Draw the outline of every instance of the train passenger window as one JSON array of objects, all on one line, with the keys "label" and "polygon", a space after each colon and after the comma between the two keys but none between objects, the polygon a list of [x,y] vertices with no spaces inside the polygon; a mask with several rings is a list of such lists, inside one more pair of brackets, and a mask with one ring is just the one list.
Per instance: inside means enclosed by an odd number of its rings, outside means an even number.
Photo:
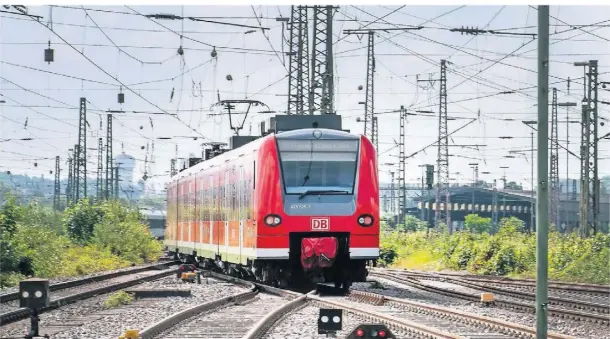
[{"label": "train passenger window", "polygon": [[253,174],[252,172],[253,184],[252,189],[254,190],[256,186],[256,161],[254,161],[253,164]]}]

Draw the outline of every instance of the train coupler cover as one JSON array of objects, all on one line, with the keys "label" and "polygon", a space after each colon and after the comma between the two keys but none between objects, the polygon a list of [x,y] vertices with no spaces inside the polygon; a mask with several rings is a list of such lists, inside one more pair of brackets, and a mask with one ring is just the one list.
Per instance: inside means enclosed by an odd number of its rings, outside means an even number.
[{"label": "train coupler cover", "polygon": [[301,262],[304,269],[321,268],[331,267],[335,260],[338,248],[338,240],[334,237],[321,237],[319,238],[303,238],[301,242]]}]

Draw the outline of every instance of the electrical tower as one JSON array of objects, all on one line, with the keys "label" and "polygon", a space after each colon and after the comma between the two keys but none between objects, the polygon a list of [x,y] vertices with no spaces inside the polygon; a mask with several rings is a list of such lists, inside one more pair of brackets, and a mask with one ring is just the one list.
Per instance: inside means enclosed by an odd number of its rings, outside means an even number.
[{"label": "electrical tower", "polygon": [[105,191],[105,195],[106,199],[110,199],[112,196],[113,169],[113,154],[112,145],[113,141],[112,132],[112,114],[107,114],[107,127],[106,150],[106,174]]},{"label": "electrical tower", "polygon": [[598,60],[590,60],[589,62],[581,63],[575,63],[576,66],[584,66],[589,69],[585,71],[587,79],[585,95],[582,108],[581,157],[581,188],[580,211],[580,219],[581,235],[588,236],[591,228],[595,235],[599,227],[599,193],[598,166],[598,133],[597,129],[598,117]]},{"label": "electrical tower", "polygon": [[332,20],[334,8],[330,5],[326,6],[314,6],[313,10],[314,14],[313,21],[313,42],[311,58],[311,77],[309,89],[309,111],[312,115],[316,110],[323,114],[334,114],[334,84],[333,55],[332,51],[333,43],[333,29]]},{"label": "electrical tower", "polygon": [[116,167],[113,167],[114,177],[113,175],[114,181],[114,197],[115,199],[119,199],[119,168],[118,163]]},{"label": "electrical tower", "polygon": [[78,167],[79,151],[79,146],[80,145],[76,144],[73,149],[73,156],[72,167],[73,165],[72,174],[72,202],[75,203],[79,201],[79,197],[77,193],[79,185]]},{"label": "electrical tower", "polygon": [[395,172],[393,171],[390,172],[391,177],[390,196],[390,200],[391,202],[390,207],[390,211],[393,216],[395,215],[395,198],[396,200],[395,191]]},{"label": "electrical tower", "polygon": [[399,195],[398,214],[400,223],[404,223],[405,214],[406,208],[406,185],[405,181],[406,169],[405,138],[406,132],[406,111],[402,105],[400,111],[400,120],[399,149],[399,174],[398,182],[399,190]]},{"label": "electrical tower", "polygon": [[[437,183],[436,202],[435,221],[436,227],[444,218],[449,232],[452,232],[450,213],[449,174],[448,138],[447,109],[446,64],[447,60],[441,60],[440,83],[439,110],[439,132],[438,147],[437,170]],[[443,196],[445,197],[445,202],[441,211],[441,207],[440,201]]]},{"label": "electrical tower", "polygon": [[497,182],[495,178],[493,182],[492,209],[492,234],[496,232],[498,229],[498,199]]},{"label": "electrical tower", "polygon": [[176,169],[176,159],[171,159],[170,164],[170,173],[171,177],[175,176],[177,174]]},{"label": "electrical tower", "polygon": [[53,199],[54,210],[58,211],[60,208],[61,203],[60,200],[61,193],[60,192],[60,157],[56,155],[55,167],[55,171],[54,192],[54,201]]},{"label": "electrical tower", "polygon": [[308,10],[306,6],[291,6],[290,36],[289,69],[288,107],[287,114],[304,114],[306,112],[313,113],[308,109],[309,101],[307,98],[309,94],[309,43],[308,39],[309,35],[308,26]]},{"label": "electrical tower", "polygon": [[103,160],[103,138],[98,138],[98,148],[97,171],[97,180],[96,184],[97,196],[97,200],[100,201],[104,199],[104,183]]},{"label": "electrical tower", "polygon": [[378,117],[373,116],[372,119],[372,124],[373,128],[372,133],[372,138],[371,140],[374,146],[376,151],[378,151],[379,136],[378,135]]},{"label": "electrical tower", "polygon": [[73,190],[73,160],[71,155],[69,155],[67,160],[68,168],[68,181],[66,189],[66,201],[68,207],[72,204],[73,198],[72,194]]},{"label": "electrical tower", "polygon": [[86,98],[82,97],[80,98],[79,117],[79,126],[78,139],[77,156],[75,157],[77,169],[75,174],[76,178],[76,195],[75,197],[76,201],[87,197],[87,162],[86,127],[87,124],[86,119]]},{"label": "electrical tower", "polygon": [[551,131],[550,136],[551,140],[550,155],[550,176],[549,180],[550,184],[551,202],[549,205],[549,220],[555,224],[555,229],[559,231],[559,212],[558,214],[559,206],[559,157],[558,134],[558,112],[557,89],[553,87],[552,92],[552,102],[551,125]]},{"label": "electrical tower", "polygon": [[[364,127],[364,135],[374,140],[374,131],[375,127],[374,118],[374,81],[375,67],[374,44],[374,32],[370,31],[368,33],[367,58],[366,92]],[[377,146],[375,140],[375,147]]]}]

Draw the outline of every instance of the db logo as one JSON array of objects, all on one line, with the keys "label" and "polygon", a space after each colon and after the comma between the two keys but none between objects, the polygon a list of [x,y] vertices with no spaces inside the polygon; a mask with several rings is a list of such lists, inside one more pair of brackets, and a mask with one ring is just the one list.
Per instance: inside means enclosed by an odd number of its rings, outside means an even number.
[{"label": "db logo", "polygon": [[312,218],[311,221],[311,231],[329,231],[330,227],[330,222],[329,218]]}]

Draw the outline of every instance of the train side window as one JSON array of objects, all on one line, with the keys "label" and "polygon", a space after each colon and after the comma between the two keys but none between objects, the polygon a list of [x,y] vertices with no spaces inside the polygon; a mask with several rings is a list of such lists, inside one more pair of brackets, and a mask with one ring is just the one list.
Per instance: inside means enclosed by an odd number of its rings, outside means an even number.
[{"label": "train side window", "polygon": [[253,171],[252,175],[253,181],[253,187],[252,185],[253,191],[256,187],[256,161],[254,161],[253,164]]}]

